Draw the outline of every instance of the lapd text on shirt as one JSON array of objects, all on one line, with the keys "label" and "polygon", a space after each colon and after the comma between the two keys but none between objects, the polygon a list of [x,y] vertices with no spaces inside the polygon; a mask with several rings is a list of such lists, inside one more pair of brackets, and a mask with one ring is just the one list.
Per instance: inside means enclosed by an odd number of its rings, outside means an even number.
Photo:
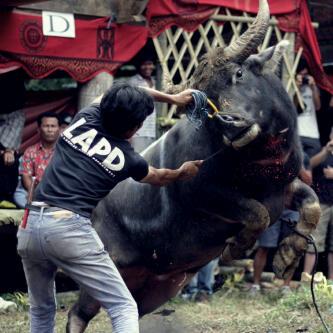
[{"label": "lapd text on shirt", "polygon": [[125,158],[123,152],[117,147],[111,147],[111,145],[107,139],[101,136],[96,143],[92,144],[98,134],[97,130],[92,128],[85,131],[80,131],[79,134],[74,136],[73,131],[80,128],[86,123],[86,119],[83,117],[77,121],[67,128],[63,133],[63,137],[69,140],[69,141],[74,147],[90,157],[102,157],[106,156],[106,158],[101,160],[101,163],[108,169],[114,171],[118,171],[122,170],[125,164]]}]

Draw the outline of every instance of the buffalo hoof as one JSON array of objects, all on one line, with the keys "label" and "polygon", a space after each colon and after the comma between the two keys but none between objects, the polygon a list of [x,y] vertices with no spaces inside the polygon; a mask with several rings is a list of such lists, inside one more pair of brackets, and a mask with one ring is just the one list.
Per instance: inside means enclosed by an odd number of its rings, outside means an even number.
[{"label": "buffalo hoof", "polygon": [[307,248],[307,241],[302,237],[296,234],[292,234],[285,238],[279,245],[277,252],[274,257],[273,264],[273,269],[277,277],[282,279],[286,279],[291,278],[299,264],[300,259],[306,250]]},{"label": "buffalo hoof", "polygon": [[66,327],[66,333],[83,333],[85,330],[87,326],[87,323],[75,314],[74,313],[70,311],[68,315],[68,321]]},{"label": "buffalo hoof", "polygon": [[222,262],[230,262],[230,261],[244,258],[246,255],[246,251],[252,247],[255,243],[255,238],[249,245],[248,243],[246,247],[241,243],[234,237],[230,238],[225,242],[227,243],[222,253],[221,258]]}]

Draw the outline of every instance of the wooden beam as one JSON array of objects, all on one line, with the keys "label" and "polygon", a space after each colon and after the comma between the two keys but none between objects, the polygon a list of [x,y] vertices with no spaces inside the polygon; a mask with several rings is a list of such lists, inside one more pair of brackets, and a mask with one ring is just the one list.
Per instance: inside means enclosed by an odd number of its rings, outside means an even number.
[{"label": "wooden beam", "polygon": [[[229,22],[250,23],[254,22],[255,18],[255,17],[234,16],[225,15],[214,15],[210,18],[216,21]],[[275,18],[271,18],[269,23],[271,24],[269,25],[276,25],[278,24],[278,20]],[[319,27],[319,23],[315,22],[312,22],[312,26],[315,28],[317,28]]]},{"label": "wooden beam", "polygon": [[44,0],[0,0],[0,7],[16,7],[22,5],[26,5],[34,3],[46,1]]}]

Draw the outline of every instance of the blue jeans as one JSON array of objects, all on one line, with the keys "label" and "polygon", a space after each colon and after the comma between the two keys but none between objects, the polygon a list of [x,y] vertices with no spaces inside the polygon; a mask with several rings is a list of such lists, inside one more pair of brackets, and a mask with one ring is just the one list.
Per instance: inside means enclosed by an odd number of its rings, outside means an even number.
[{"label": "blue jeans", "polygon": [[19,182],[14,194],[14,201],[18,208],[24,208],[27,202],[27,192],[23,187],[21,178],[20,177]]},{"label": "blue jeans", "polygon": [[277,221],[272,225],[267,228],[259,237],[258,242],[259,247],[274,248],[278,247],[279,241],[283,238],[287,237],[292,231],[285,223],[290,220],[290,221],[297,222],[299,218],[299,212],[288,209],[284,209],[281,215]]},{"label": "blue jeans", "polygon": [[218,262],[218,259],[214,259],[205,266],[200,269],[198,273],[194,276],[188,285],[186,289],[186,293],[193,295],[197,293],[199,291],[203,291],[209,294],[213,294],[214,276],[214,270]]},{"label": "blue jeans", "polygon": [[64,272],[80,285],[88,294],[98,301],[106,310],[111,319],[114,333],[139,333],[137,305],[126,286],[116,267],[106,251],[99,237],[88,219],[72,212],[58,209],[49,213],[30,211],[26,229],[19,228],[18,235],[18,252],[21,257],[28,286],[30,306],[30,333],[54,333],[56,308],[55,293],[55,276],[57,267],[61,268]]}]

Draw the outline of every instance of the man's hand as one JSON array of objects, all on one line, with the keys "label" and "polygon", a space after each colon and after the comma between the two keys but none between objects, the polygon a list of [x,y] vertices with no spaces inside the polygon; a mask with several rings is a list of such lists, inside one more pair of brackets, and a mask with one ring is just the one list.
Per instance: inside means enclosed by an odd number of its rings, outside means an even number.
[{"label": "man's hand", "polygon": [[310,186],[312,185],[312,172],[309,170],[307,170],[303,167],[302,167],[299,173],[299,178],[306,184]]},{"label": "man's hand", "polygon": [[177,105],[178,106],[184,106],[192,101],[193,97],[192,95],[193,91],[192,89],[187,89],[175,95],[172,95],[173,104]]},{"label": "man's hand", "polygon": [[15,154],[13,150],[6,150],[3,155],[4,163],[6,166],[10,166],[10,165],[14,164],[15,160]]},{"label": "man's hand", "polygon": [[332,155],[333,151],[333,140],[331,140],[326,144],[325,149],[327,153],[331,153]]},{"label": "man's hand", "polygon": [[306,76],[308,80],[308,84],[311,88],[316,86],[315,80],[314,80],[313,76],[309,75]]},{"label": "man's hand", "polygon": [[203,160],[198,160],[194,161],[190,161],[183,163],[181,167],[179,168],[180,170],[180,175],[178,179],[181,180],[189,180],[194,177],[196,176],[199,171],[199,169],[203,162]]},{"label": "man's hand", "polygon": [[326,179],[333,179],[333,167],[329,166],[325,167],[327,168],[323,168],[323,173]]}]

